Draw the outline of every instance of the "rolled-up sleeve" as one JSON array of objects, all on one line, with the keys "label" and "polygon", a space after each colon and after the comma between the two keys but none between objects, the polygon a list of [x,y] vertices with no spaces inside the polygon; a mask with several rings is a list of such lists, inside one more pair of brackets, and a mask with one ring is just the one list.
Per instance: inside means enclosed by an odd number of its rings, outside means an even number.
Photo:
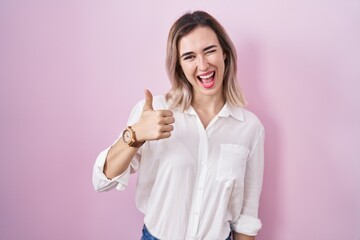
[{"label": "rolled-up sleeve", "polygon": [[130,165],[126,171],[112,179],[108,179],[105,175],[103,171],[107,155],[111,147],[109,147],[103,151],[99,154],[94,165],[93,172],[93,179],[92,177],[93,185],[95,190],[100,192],[102,191],[106,191],[110,190],[114,188],[121,191],[125,189],[128,185],[129,178],[131,173],[136,172],[139,166],[140,156],[139,151],[132,160]]},{"label": "rolled-up sleeve", "polygon": [[249,155],[246,167],[245,180],[244,192],[243,205],[240,216],[236,222],[231,223],[231,227],[233,231],[247,235],[251,236],[255,236],[261,228],[262,226],[260,219],[258,217],[258,211],[261,191],[262,189],[263,178],[264,164],[264,150],[265,132],[263,126],[259,131],[257,139]]},{"label": "rolled-up sleeve", "polygon": [[[130,174],[136,172],[139,167],[141,157],[142,147],[141,147],[131,161],[130,165],[125,172],[117,176],[112,179],[108,179],[104,173],[104,167],[107,155],[112,146],[110,146],[101,152],[98,156],[93,167],[93,172],[92,179],[93,185],[95,190],[99,192],[106,191],[110,190],[114,188],[121,191],[125,189],[128,185]],[[141,114],[143,103],[144,101],[137,103],[132,110],[129,118],[127,124],[132,125],[137,122]],[[120,136],[114,143],[120,139]]]}]

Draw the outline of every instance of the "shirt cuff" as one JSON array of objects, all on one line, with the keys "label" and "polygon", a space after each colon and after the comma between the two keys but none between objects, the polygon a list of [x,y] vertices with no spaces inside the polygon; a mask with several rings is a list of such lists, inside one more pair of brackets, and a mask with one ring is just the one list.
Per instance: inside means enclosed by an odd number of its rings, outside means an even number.
[{"label": "shirt cuff", "polygon": [[252,216],[244,215],[240,215],[240,217],[237,222],[231,224],[231,229],[236,232],[239,233],[241,233],[250,236],[256,236],[259,230],[261,229],[262,225],[260,219]]}]

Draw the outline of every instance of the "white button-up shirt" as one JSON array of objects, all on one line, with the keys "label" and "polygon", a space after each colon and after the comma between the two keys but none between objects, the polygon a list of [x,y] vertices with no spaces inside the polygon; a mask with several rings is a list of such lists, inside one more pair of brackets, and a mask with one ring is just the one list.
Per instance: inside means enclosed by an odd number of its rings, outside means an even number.
[{"label": "white button-up shirt", "polygon": [[[236,107],[226,104],[205,129],[195,110],[191,107],[184,112],[173,110],[175,121],[171,138],[154,141],[148,141],[140,148],[126,171],[109,181],[103,173],[103,169],[106,157],[110,147],[100,153],[94,165],[93,178],[94,187],[98,191],[105,191],[115,188],[123,191],[127,186],[130,174],[138,170],[138,180],[136,188],[136,206],[145,216],[144,221],[151,234],[162,240],[183,240],[187,239],[216,240],[226,239],[230,232],[230,227],[233,231],[249,235],[256,235],[261,226],[258,216],[259,201],[262,185],[264,162],[264,127],[254,114],[244,108]],[[135,106],[129,118],[128,126],[137,122],[141,114],[144,100]],[[156,96],[153,101],[154,109],[168,109],[164,96]]]}]

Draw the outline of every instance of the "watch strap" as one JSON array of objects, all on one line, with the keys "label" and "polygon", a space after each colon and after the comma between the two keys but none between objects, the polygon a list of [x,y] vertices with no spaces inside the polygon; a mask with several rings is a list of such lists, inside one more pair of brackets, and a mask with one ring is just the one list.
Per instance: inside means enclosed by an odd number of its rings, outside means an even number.
[{"label": "watch strap", "polygon": [[137,141],[136,137],[136,133],[135,132],[130,125],[129,127],[128,125],[127,130],[129,130],[131,132],[131,136],[132,140],[128,143],[129,146],[137,148],[141,147],[145,142],[146,141],[142,142]]}]

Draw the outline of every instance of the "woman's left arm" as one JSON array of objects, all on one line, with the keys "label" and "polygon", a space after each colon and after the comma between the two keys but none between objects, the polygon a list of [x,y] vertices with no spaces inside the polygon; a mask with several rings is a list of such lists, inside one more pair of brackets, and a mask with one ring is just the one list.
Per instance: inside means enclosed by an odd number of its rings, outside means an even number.
[{"label": "woman's left arm", "polygon": [[237,238],[234,239],[239,240],[253,240],[256,238],[252,237],[256,235],[261,228],[261,222],[258,217],[258,213],[259,203],[262,186],[263,175],[264,165],[264,143],[265,135],[264,128],[261,126],[257,133],[257,137],[253,146],[249,154],[246,166],[245,176],[244,181],[244,188],[243,203],[240,215],[238,219],[231,223],[231,228],[234,233],[240,233],[238,234],[234,234]]}]

